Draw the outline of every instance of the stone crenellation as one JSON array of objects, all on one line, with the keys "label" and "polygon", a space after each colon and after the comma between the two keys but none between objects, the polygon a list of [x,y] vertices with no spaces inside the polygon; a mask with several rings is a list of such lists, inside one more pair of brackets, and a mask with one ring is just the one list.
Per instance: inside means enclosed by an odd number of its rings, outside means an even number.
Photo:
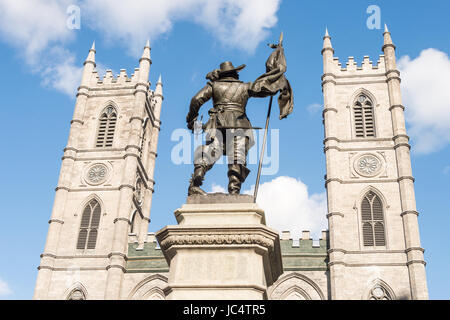
[{"label": "stone crenellation", "polygon": [[106,85],[124,86],[137,83],[139,79],[139,68],[135,68],[134,72],[129,77],[125,68],[120,70],[119,74],[114,75],[112,70],[108,69],[102,77],[99,75],[98,70],[93,70],[90,84],[89,82],[90,87],[100,87]]},{"label": "stone crenellation", "polygon": [[380,55],[376,65],[370,60],[370,56],[364,56],[361,64],[358,64],[353,56],[349,56],[344,68],[338,57],[334,57],[332,63],[334,67],[334,71],[340,75],[344,76],[349,73],[353,72],[366,75],[367,73],[371,74],[376,73],[381,73],[386,72],[385,67],[385,55]]}]

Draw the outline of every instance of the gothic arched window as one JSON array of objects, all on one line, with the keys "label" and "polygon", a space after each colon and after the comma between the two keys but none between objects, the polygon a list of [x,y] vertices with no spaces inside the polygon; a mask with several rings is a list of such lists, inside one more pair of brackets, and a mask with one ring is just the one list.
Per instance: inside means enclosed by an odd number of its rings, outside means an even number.
[{"label": "gothic arched window", "polygon": [[95,198],[86,205],[84,209],[82,214],[79,234],[77,244],[77,249],[95,249],[98,234],[98,230],[101,213],[101,207],[99,203]]},{"label": "gothic arched window", "polygon": [[377,285],[370,291],[369,300],[392,300],[392,298],[390,294],[387,289],[380,285]]},{"label": "gothic arched window", "polygon": [[364,197],[361,204],[362,229],[363,237],[363,243],[365,247],[381,247],[386,245],[385,232],[385,225],[383,211],[383,207],[382,202],[378,195],[371,191],[369,191]]},{"label": "gothic arched window", "polygon": [[67,299],[68,300],[86,300],[85,294],[80,289],[76,289],[72,291]]},{"label": "gothic arched window", "polygon": [[96,147],[112,147],[113,143],[114,135],[117,119],[117,113],[114,107],[108,106],[102,113],[99,120],[99,124],[96,142]]},{"label": "gothic arched window", "polygon": [[356,138],[362,138],[375,137],[375,125],[373,104],[371,100],[364,94],[360,94],[356,100],[353,108],[354,116],[355,134]]}]

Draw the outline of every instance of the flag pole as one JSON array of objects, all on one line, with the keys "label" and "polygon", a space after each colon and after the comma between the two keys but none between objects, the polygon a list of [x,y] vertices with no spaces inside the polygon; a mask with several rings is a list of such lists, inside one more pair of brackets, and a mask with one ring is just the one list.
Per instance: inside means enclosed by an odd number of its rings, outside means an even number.
[{"label": "flag pole", "polygon": [[[273,99],[273,95],[271,95],[268,110],[266,121],[265,129],[262,148],[259,160],[258,172],[257,173],[257,178],[254,191],[254,201],[256,204],[256,200],[258,192],[260,182],[260,178],[262,166],[263,158],[265,150],[266,143],[268,130],[269,123],[272,105]],[[283,32],[281,32],[280,35],[278,43],[279,46],[282,46],[283,40]]]},{"label": "flag pole", "polygon": [[266,120],[265,129],[262,147],[259,160],[258,172],[257,173],[257,178],[254,191],[254,201],[256,204],[256,200],[259,187],[261,171],[262,167],[263,157],[264,155],[266,142],[267,138],[268,128],[270,117],[273,99],[273,96],[271,96],[270,99],[267,116]]}]

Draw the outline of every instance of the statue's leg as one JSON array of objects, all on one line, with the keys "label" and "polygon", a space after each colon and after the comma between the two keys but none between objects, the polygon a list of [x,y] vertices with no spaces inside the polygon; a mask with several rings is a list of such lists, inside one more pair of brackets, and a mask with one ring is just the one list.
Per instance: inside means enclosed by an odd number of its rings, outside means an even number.
[{"label": "statue's leg", "polygon": [[[246,158],[247,156],[249,143],[248,142],[248,137],[241,135],[235,135],[233,139],[227,143],[228,167],[228,173],[229,181],[228,190],[230,194],[239,194],[240,192],[242,183],[245,181],[250,172],[250,171],[246,166]],[[231,149],[233,151],[230,153]]]},{"label": "statue's leg", "polygon": [[197,147],[194,153],[194,172],[191,179],[188,191],[188,195],[199,194],[208,194],[204,191],[200,187],[203,183],[206,172],[210,170],[213,166],[215,162],[219,159],[222,154],[222,144],[219,138],[214,138],[210,143],[202,146]]}]

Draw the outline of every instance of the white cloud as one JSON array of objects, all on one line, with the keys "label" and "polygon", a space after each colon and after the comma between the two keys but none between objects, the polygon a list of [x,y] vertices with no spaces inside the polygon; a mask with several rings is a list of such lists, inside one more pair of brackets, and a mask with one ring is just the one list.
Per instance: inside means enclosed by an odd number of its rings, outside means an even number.
[{"label": "white cloud", "polygon": [[323,105],[316,103],[314,103],[306,107],[307,111],[311,114],[313,114],[321,110],[322,106]]},{"label": "white cloud", "polygon": [[32,73],[41,75],[43,84],[54,88],[73,97],[80,80],[82,67],[75,64],[75,56],[64,48],[64,44],[74,39],[74,31],[67,28],[66,23],[68,17],[66,10],[71,2],[67,0],[35,0],[31,1],[0,1],[0,12],[2,12],[2,19],[0,19],[0,35],[3,40],[16,48],[20,57],[30,69]]},{"label": "white cloud", "polygon": [[[267,225],[279,231],[290,231],[294,240],[298,240],[303,230],[310,230],[313,239],[319,239],[321,236],[321,231],[328,229],[326,217],[327,207],[326,194],[309,194],[308,188],[302,181],[291,177],[282,176],[259,186],[257,202],[261,208],[265,211]],[[249,194],[253,194],[253,190],[248,190],[243,193]]]},{"label": "white cloud", "polygon": [[436,49],[431,48],[423,51],[416,59],[412,59],[408,56],[401,57],[398,63],[399,68],[402,73],[402,91],[406,108],[406,118],[410,126],[409,132],[415,142],[414,150],[420,153],[429,153],[440,149],[450,142],[450,60],[447,54]]},{"label": "white cloud", "polygon": [[12,293],[12,291],[9,286],[5,281],[0,278],[0,296],[4,296],[8,295]]},{"label": "white cloud", "polygon": [[30,59],[32,63],[36,63],[37,56],[34,56],[55,42],[64,42],[72,36],[70,30],[66,26],[66,22],[67,16],[65,11],[70,1],[62,0],[58,1],[54,0],[34,0],[32,1],[0,1],[0,10],[2,13],[2,19],[0,19],[0,33],[6,41],[23,50],[25,55]]},{"label": "white cloud", "polygon": [[212,184],[211,193],[225,193],[227,192],[225,188],[221,186],[214,183]]},{"label": "white cloud", "polygon": [[135,55],[139,54],[143,43],[147,38],[154,39],[172,30],[174,24],[178,21],[191,21],[207,29],[223,44],[252,52],[256,47],[267,35],[267,30],[277,24],[277,18],[276,14],[281,0],[173,0],[169,1],[163,0],[131,0],[127,1],[117,0],[98,0],[92,1],[83,0],[82,5],[82,12],[87,18],[91,27],[104,33],[109,39],[125,41]]},{"label": "white cloud", "polygon": [[67,22],[72,19],[67,10],[72,4],[78,4],[81,8],[82,28],[88,26],[110,40],[124,42],[133,55],[139,55],[147,38],[154,39],[169,32],[177,21],[190,21],[208,29],[221,44],[251,52],[267,35],[268,30],[278,22],[276,14],[281,0],[170,0],[127,0],[53,0],[11,1],[1,0],[0,5],[2,16],[0,23],[0,38],[15,48],[31,72],[42,76],[43,84],[54,88],[73,97],[81,77],[82,65],[76,64],[75,56],[66,49],[66,44],[75,39],[77,31],[67,28]]}]

